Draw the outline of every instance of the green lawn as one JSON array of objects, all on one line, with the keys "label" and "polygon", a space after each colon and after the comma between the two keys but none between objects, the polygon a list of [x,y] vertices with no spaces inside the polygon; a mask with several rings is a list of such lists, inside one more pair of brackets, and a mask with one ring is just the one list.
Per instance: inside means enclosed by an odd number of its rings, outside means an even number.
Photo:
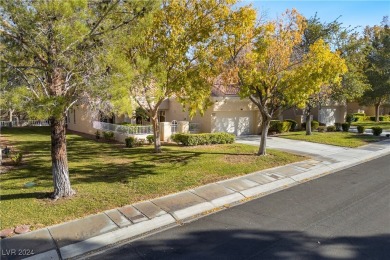
[{"label": "green lawn", "polygon": [[368,143],[377,141],[381,138],[370,135],[364,135],[355,133],[345,132],[323,132],[325,133],[317,132],[312,132],[312,135],[307,136],[304,130],[297,132],[293,132],[285,133],[279,136],[280,137],[289,139],[305,141],[326,144],[353,148],[368,144]]},{"label": "green lawn", "polygon": [[363,121],[361,122],[355,122],[351,124],[354,126],[356,126],[361,125],[366,127],[366,129],[373,128],[371,127],[377,126],[382,127],[384,129],[390,130],[390,122],[379,122],[367,121]]},{"label": "green lawn", "polygon": [[[3,128],[1,136],[2,142],[6,141],[17,149],[23,151],[25,156],[22,165],[0,174],[1,182],[1,229],[12,227],[22,224],[29,224],[35,229],[136,202],[161,196],[216,181],[250,173],[256,171],[302,160],[305,158],[287,153],[270,150],[269,156],[263,157],[253,156],[258,147],[237,144],[192,147],[164,146],[162,154],[157,155],[152,152],[153,148],[149,146],[138,148],[126,148],[122,145],[104,143],[86,139],[77,135],[69,134],[67,140],[71,183],[77,194],[72,198],[55,201],[48,199],[48,195],[52,190],[52,180],[50,164],[50,152],[49,129],[45,127],[37,128]],[[29,182],[36,182],[36,186],[29,188],[23,186]]]}]

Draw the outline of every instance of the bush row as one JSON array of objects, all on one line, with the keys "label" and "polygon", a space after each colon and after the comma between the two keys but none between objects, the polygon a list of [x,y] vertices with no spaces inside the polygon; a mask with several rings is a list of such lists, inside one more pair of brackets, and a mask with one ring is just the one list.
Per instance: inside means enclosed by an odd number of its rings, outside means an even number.
[{"label": "bush row", "polygon": [[[347,114],[346,118],[346,122],[352,123],[353,122],[369,121],[376,121],[376,120],[375,116],[367,116],[363,113],[355,113],[351,114]],[[390,121],[390,115],[382,115],[384,116],[379,116],[379,121]]]},{"label": "bush row", "polygon": [[[311,129],[313,130],[317,130],[320,125],[321,124],[317,121],[313,120],[311,122]],[[301,124],[302,129],[306,129],[306,122],[305,122]]]},{"label": "bush row", "polygon": [[174,142],[183,144],[185,146],[208,145],[211,144],[229,144],[234,142],[235,140],[235,135],[227,133],[213,133],[191,134],[187,134],[177,133],[179,134],[175,134],[171,137]]}]

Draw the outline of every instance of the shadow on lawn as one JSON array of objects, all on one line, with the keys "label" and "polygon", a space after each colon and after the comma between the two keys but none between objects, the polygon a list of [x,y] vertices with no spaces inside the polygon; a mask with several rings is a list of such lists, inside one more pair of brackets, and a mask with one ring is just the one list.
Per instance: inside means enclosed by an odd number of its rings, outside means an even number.
[{"label": "shadow on lawn", "polygon": [[[136,180],[148,176],[158,175],[162,172],[168,172],[178,167],[184,166],[193,161],[205,155],[231,155],[236,156],[247,155],[250,153],[240,154],[236,154],[234,146],[231,150],[214,151],[212,147],[195,149],[185,147],[178,149],[172,146],[163,147],[163,153],[157,155],[153,151],[153,146],[138,148],[126,148],[122,145],[115,143],[98,142],[73,134],[69,134],[67,138],[67,146],[70,176],[72,184],[78,184],[98,182],[113,183],[127,183],[132,180]],[[39,188],[43,188],[50,192],[52,188],[52,182],[49,129],[44,127],[37,127],[35,128],[20,128],[8,129],[7,134],[12,135],[15,148],[24,152],[24,159],[21,166],[2,174],[1,179],[5,182],[10,181],[3,188],[10,191],[19,191],[25,182],[35,182]],[[29,195],[32,197],[40,197],[39,193]],[[20,198],[25,198],[27,195],[20,193]],[[18,194],[8,196],[18,197]]]},{"label": "shadow on lawn", "polygon": [[[201,151],[188,149],[176,149],[170,146],[164,147],[162,154],[155,154],[152,146],[137,148],[126,148],[122,145],[98,142],[84,138],[78,135],[70,134],[67,138],[67,146],[70,178],[74,184],[98,182],[115,183],[126,183],[128,180],[141,178],[145,176],[155,175],[159,174],[158,168],[164,167],[169,170],[169,167],[177,167],[184,166],[203,155],[216,154],[232,155],[237,156],[249,154],[238,154],[228,151],[216,152],[211,149],[206,149]],[[40,183],[39,187],[52,188],[52,183],[49,132],[44,128],[33,128],[33,132],[40,134],[47,138],[37,140],[27,141],[23,137],[14,143],[19,150],[25,151],[26,155],[22,166],[4,174],[1,177],[3,181],[27,179],[26,180]],[[11,132],[14,136],[30,134],[31,129],[24,129],[25,131],[20,131]],[[14,187],[8,188],[13,190],[20,189],[20,184]],[[23,192],[20,197],[24,197]]]},{"label": "shadow on lawn", "polygon": [[40,199],[49,198],[51,194],[52,193],[46,192],[27,192],[29,193],[25,193],[9,194],[1,195],[1,200],[5,201],[6,200],[25,199],[29,199],[33,198]]}]

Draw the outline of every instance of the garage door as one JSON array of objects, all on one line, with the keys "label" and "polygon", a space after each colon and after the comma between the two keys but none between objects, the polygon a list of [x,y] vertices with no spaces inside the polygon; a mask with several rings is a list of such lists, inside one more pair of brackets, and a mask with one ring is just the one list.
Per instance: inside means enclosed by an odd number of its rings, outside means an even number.
[{"label": "garage door", "polygon": [[234,134],[238,136],[241,135],[251,134],[252,125],[253,119],[253,113],[250,111],[240,111],[236,112],[215,112],[214,124],[213,128],[214,132],[225,132]]}]

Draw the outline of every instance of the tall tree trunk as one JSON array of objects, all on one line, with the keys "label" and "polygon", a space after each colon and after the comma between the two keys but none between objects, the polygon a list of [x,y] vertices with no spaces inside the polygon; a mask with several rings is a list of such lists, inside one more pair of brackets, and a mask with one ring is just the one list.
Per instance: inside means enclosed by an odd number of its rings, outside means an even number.
[{"label": "tall tree trunk", "polygon": [[378,122],[379,122],[379,113],[380,103],[376,103],[375,106],[375,121]]},{"label": "tall tree trunk", "polygon": [[154,144],[155,152],[156,153],[161,153],[161,145],[160,134],[160,130],[159,123],[157,117],[157,110],[151,118],[153,127]]},{"label": "tall tree trunk", "polygon": [[270,123],[270,119],[268,117],[264,116],[262,116],[262,130],[260,142],[260,146],[257,155],[266,155],[266,144],[268,132],[269,127]]},{"label": "tall tree trunk", "polygon": [[305,113],[306,129],[306,135],[310,135],[312,134],[311,131],[311,117],[310,117],[312,106],[311,107],[310,103],[306,103]]},{"label": "tall tree trunk", "polygon": [[307,115],[306,113],[306,135],[310,135],[312,134],[311,123],[311,116],[309,112]]},{"label": "tall tree trunk", "polygon": [[12,122],[12,119],[14,110],[13,109],[9,109],[9,121]]},{"label": "tall tree trunk", "polygon": [[58,119],[53,117],[50,119],[51,129],[51,150],[52,166],[52,170],[54,189],[52,196],[53,199],[56,199],[64,197],[68,197],[74,195],[75,191],[71,188],[69,176],[68,163],[67,159],[66,138],[65,117]]}]

